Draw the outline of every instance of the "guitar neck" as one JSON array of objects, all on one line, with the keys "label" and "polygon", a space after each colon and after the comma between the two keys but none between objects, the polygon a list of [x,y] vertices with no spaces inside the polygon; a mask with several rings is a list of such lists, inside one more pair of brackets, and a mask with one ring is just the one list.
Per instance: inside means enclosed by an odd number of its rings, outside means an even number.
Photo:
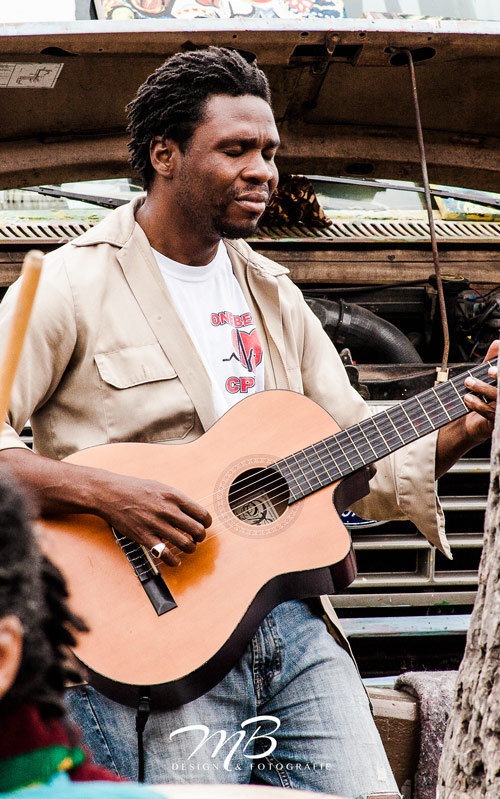
[{"label": "guitar neck", "polygon": [[492,385],[496,381],[488,375],[488,370],[496,361],[483,363],[409,399],[323,440],[317,442],[272,464],[287,481],[290,493],[290,504],[351,474],[361,468],[374,462],[466,414],[469,410],[464,401],[464,397],[470,390],[463,384],[467,375]]}]

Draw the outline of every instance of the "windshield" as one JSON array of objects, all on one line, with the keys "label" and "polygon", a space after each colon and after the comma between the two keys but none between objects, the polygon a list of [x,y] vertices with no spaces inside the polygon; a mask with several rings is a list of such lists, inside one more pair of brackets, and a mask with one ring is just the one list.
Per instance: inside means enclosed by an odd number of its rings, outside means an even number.
[{"label": "windshield", "polygon": [[[112,178],[114,179],[62,183],[28,189],[13,189],[0,191],[0,221],[65,219],[86,220],[95,223],[108,213],[110,209],[131,200],[143,190],[133,178]],[[408,181],[369,180],[337,177],[309,176],[315,195],[328,218],[425,219],[427,215],[423,190],[420,184]],[[432,206],[436,217],[451,220],[500,221],[500,195],[488,192],[479,192],[469,189],[434,185],[432,189]]]}]

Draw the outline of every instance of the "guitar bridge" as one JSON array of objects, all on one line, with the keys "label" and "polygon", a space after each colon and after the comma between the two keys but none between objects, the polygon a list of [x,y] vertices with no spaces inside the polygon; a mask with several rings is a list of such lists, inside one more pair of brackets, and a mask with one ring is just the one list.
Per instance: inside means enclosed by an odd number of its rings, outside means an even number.
[{"label": "guitar bridge", "polygon": [[143,587],[157,614],[159,616],[177,607],[176,603],[160,573],[157,573],[155,576],[141,582]]},{"label": "guitar bridge", "polygon": [[158,616],[178,607],[162,576],[145,550],[141,545],[118,533],[112,528],[116,540],[134,571]]}]

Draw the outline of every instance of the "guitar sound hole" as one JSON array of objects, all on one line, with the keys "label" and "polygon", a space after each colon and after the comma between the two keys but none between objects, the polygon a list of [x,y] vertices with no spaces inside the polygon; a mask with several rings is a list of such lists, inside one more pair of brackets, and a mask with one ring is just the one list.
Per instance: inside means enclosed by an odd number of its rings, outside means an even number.
[{"label": "guitar sound hole", "polygon": [[288,486],[284,478],[277,472],[271,469],[252,469],[244,472],[233,482],[229,490],[228,498],[230,507],[234,514],[242,521],[251,525],[260,525],[269,524],[276,520],[284,513],[288,506],[289,496]]}]

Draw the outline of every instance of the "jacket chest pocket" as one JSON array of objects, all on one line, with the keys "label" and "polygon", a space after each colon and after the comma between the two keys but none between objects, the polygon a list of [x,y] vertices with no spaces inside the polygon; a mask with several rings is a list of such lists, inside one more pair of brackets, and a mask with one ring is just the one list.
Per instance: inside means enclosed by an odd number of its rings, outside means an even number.
[{"label": "jacket chest pocket", "polygon": [[156,442],[182,439],[194,428],[195,418],[194,407],[171,364],[158,344],[149,344],[96,354],[94,358],[99,377],[102,405],[110,441],[143,441]]}]

